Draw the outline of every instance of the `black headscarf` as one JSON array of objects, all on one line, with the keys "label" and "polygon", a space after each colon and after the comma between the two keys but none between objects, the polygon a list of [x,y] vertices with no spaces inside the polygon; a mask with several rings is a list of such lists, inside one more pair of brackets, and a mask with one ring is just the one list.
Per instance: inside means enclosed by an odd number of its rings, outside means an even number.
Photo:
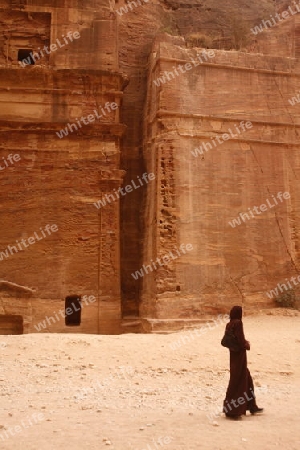
[{"label": "black headscarf", "polygon": [[241,320],[242,318],[242,307],[240,306],[234,306],[230,311],[230,320],[238,319]]}]

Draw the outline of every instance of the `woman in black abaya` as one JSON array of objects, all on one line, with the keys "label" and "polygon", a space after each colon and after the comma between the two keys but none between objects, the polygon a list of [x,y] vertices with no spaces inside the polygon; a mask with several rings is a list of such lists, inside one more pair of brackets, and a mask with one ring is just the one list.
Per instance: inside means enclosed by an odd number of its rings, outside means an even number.
[{"label": "woman in black abaya", "polygon": [[261,413],[263,409],[257,406],[255,398],[253,381],[247,365],[247,358],[246,351],[250,349],[250,343],[245,339],[242,320],[242,306],[234,306],[230,312],[230,321],[226,326],[226,331],[231,331],[236,336],[240,349],[239,351],[230,351],[230,378],[223,406],[223,411],[227,417],[237,420],[242,418],[242,415],[246,415],[246,411],[249,410],[251,414]]}]

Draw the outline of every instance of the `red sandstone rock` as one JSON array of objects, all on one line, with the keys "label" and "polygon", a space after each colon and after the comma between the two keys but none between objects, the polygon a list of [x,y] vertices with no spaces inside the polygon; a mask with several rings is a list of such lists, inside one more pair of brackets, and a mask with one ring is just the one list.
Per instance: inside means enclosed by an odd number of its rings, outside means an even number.
[{"label": "red sandstone rock", "polygon": [[[53,331],[97,333],[120,333],[121,311],[119,245],[120,240],[119,200],[112,201],[100,210],[93,204],[122,185],[124,173],[120,168],[120,139],[125,129],[119,118],[125,78],[118,69],[116,20],[108,18],[107,3],[99,1],[96,13],[94,2],[86,2],[84,10],[80,10],[69,0],[63,9],[51,5],[35,6],[35,1],[23,8],[9,8],[6,2],[1,2],[0,20],[6,21],[5,26],[0,73],[0,123],[2,142],[1,157],[5,158],[10,154],[19,154],[19,161],[1,171],[1,218],[2,230],[0,238],[2,257],[0,270],[1,280],[0,313],[7,316],[18,315],[23,317],[24,332],[34,332],[40,323],[46,324],[42,331]],[[96,297],[96,301],[82,308],[81,324],[77,327],[67,327],[63,316],[58,313],[65,308],[65,298],[71,295]],[[24,247],[18,247],[17,242],[25,241],[44,229],[47,224],[56,224],[59,231]],[[32,52],[35,65],[20,66],[20,48],[24,58],[26,53]],[[58,47],[48,55],[50,40]],[[71,41],[67,38],[77,32],[81,37]],[[49,46],[44,51],[45,58],[41,52],[43,44]],[[20,285],[29,286],[28,290],[20,289]],[[66,129],[64,138],[61,131]]]},{"label": "red sandstone rock", "polygon": [[[50,224],[57,224],[59,230],[26,249],[10,253],[0,261],[0,315],[23,317],[25,333],[37,331],[35,326],[64,308],[67,296],[94,295],[97,301],[82,310],[81,326],[66,327],[63,319],[46,325],[46,331],[105,333],[120,333],[121,316],[129,318],[122,330],[137,330],[139,325],[133,316],[140,316],[146,331],[183,327],[185,321],[200,321],[207,315],[226,311],[233,302],[243,303],[249,309],[272,304],[265,292],[298,271],[297,216],[297,147],[299,108],[288,103],[298,89],[299,20],[296,16],[250,39],[246,52],[217,50],[213,59],[178,76],[157,88],[153,82],[163,72],[190,61],[200,49],[187,49],[186,38],[193,32],[208,33],[219,46],[233,47],[232,17],[243,11],[242,18],[250,27],[276,12],[272,1],[247,3],[239,0],[185,2],[174,0],[133,5],[121,15],[116,10],[127,6],[123,0],[109,6],[106,0],[85,1],[81,10],[73,0],[65,0],[59,7],[52,1],[0,0],[0,73],[0,130],[2,141],[0,161],[7,165],[0,172],[2,219],[0,246],[2,252]],[[291,199],[234,229],[230,227],[229,221],[280,191],[290,191]],[[116,198],[98,210],[93,204],[107,195],[114,195],[122,184],[127,185],[145,172],[153,172],[157,178],[144,189],[135,189],[120,200]],[[131,275],[143,266],[167,255],[182,244],[193,244],[194,250],[136,280]],[[239,138],[229,140],[196,158],[190,153],[204,143],[215,140],[242,121],[254,124]],[[18,61],[46,46],[56,45],[57,49],[35,58],[35,64],[22,68]],[[101,113],[103,107],[114,103],[118,106],[87,125],[79,126],[78,119]],[[17,319],[11,318],[6,322],[12,331],[20,328]],[[69,135],[60,139],[56,134],[66,127]],[[11,164],[7,155],[20,155],[20,160]],[[283,2],[277,2],[281,12],[286,6]],[[164,32],[182,35],[174,38]],[[74,39],[67,43],[69,32]],[[81,34],[77,40],[72,33]]]},{"label": "red sandstone rock", "polygon": [[[158,183],[148,194],[146,221],[153,223],[153,228],[148,228],[147,239],[153,244],[145,248],[145,261],[160,255],[183,243],[191,243],[195,250],[147,276],[143,292],[142,315],[157,319],[200,318],[207,313],[226,312],[233,303],[243,304],[248,309],[270,306],[275,301],[269,299],[265,292],[276,287],[277,283],[298,273],[297,226],[294,220],[299,212],[297,188],[298,106],[290,106],[289,99],[294,95],[299,69],[298,63],[290,58],[234,52],[215,51],[215,56],[183,74],[177,67],[197,58],[198,49],[188,50],[176,41],[172,44],[160,38],[154,47],[150,63],[144,155],[147,162],[147,170],[156,170]],[[241,213],[246,213],[256,205],[265,204],[268,198],[272,205],[263,214],[247,218],[234,228],[229,223]],[[275,205],[271,199],[279,192],[290,192],[290,199]],[[252,123],[252,127],[234,136],[228,130],[236,131],[241,121]],[[225,133],[230,137],[214,146],[212,142]],[[204,145],[201,154],[196,157],[191,153]],[[166,82],[157,87],[158,79],[163,76]]]}]

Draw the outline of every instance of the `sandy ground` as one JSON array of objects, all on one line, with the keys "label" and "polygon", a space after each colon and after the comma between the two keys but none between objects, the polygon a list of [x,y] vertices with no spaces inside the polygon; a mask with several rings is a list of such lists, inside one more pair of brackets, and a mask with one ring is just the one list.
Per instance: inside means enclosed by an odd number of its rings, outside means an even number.
[{"label": "sandy ground", "polygon": [[129,335],[116,336],[35,334],[19,336],[0,336],[0,374],[1,396],[0,427],[0,450],[47,450],[107,449],[124,450],[197,450],[201,449],[218,450],[253,449],[258,450],[285,449],[300,450],[300,312],[292,312],[283,316],[284,311],[273,311],[272,314],[244,317],[245,334],[251,343],[251,350],[248,354],[248,365],[254,379],[258,405],[266,408],[262,416],[246,416],[239,423],[229,420],[219,413],[229,378],[229,353],[220,345],[224,324],[209,328],[197,335],[187,331],[165,335]]}]

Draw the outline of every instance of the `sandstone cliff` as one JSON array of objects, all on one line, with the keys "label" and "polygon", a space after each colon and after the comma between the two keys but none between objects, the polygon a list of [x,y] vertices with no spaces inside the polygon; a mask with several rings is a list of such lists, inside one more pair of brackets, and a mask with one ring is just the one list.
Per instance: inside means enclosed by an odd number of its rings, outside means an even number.
[{"label": "sandstone cliff", "polygon": [[[244,101],[250,102],[249,109],[252,119],[257,118],[257,111],[264,111],[269,121],[276,114],[287,110],[289,106],[280,101],[281,94],[277,87],[277,81],[270,75],[267,82],[271,84],[265,88],[262,84],[258,93],[250,93],[256,83],[250,72],[265,59],[255,54],[260,53],[282,56],[293,57],[294,36],[290,22],[266,31],[257,37],[250,34],[250,28],[273,15],[278,10],[282,10],[287,6],[285,1],[246,2],[233,0],[221,2],[215,0],[203,1],[170,1],[154,1],[137,8],[118,18],[120,34],[120,66],[130,77],[130,83],[125,91],[123,109],[123,120],[129,127],[123,142],[123,164],[127,172],[126,179],[129,180],[137,173],[141,174],[147,166],[147,153],[142,156],[143,131],[140,120],[143,113],[147,89],[148,58],[154,40],[160,33],[167,33],[185,38],[180,46],[187,47],[189,36],[193,33],[201,33],[211,37],[215,48],[234,48],[234,26],[238,23],[243,23],[242,29],[237,31],[247,33],[247,51],[254,53],[250,60],[246,54],[240,56],[236,53],[223,54],[222,64],[232,64],[239,66],[238,60],[245,61],[249,59],[250,63],[245,65],[244,73],[247,80],[241,81],[241,89],[246,97],[241,99],[236,96],[237,86],[228,87],[230,72],[220,71],[214,82],[219,91],[206,97],[211,88],[208,84],[205,97],[186,94],[184,86],[186,81],[174,81],[174,86],[165,88],[167,110],[176,101],[177,107],[173,111],[176,117],[179,111],[192,109],[195,101],[207,104],[206,114],[220,115],[218,96],[227,93],[222,102],[229,118],[236,118],[235,112],[239,111],[240,118],[244,117]],[[137,312],[139,307],[139,299],[145,295],[145,287],[150,281],[144,280],[144,284],[133,279],[131,273],[142,266],[149,254],[147,247],[152,242],[145,232],[149,223],[153,225],[154,218],[147,217],[146,221],[141,209],[145,204],[145,191],[135,191],[135,199],[125,198],[122,204],[122,224],[123,238],[122,255],[123,305],[125,314]],[[269,59],[268,70],[288,70],[289,60],[283,61]],[[153,298],[149,293],[149,301],[144,313],[149,307],[149,315],[153,314]],[[289,94],[293,94],[297,82],[289,79]],[[215,225],[210,223],[213,217],[206,219],[208,229],[212,231]],[[191,317],[196,308],[188,306]],[[245,268],[246,278],[253,269]],[[237,264],[244,266],[248,264],[237,259]],[[227,204],[221,198],[218,202],[219,206]],[[289,122],[291,116],[288,112],[285,121]],[[211,292],[215,295],[219,288],[214,288]],[[233,293],[227,292],[223,298],[227,298]],[[214,136],[207,130],[207,138]],[[258,106],[258,99],[264,103]],[[167,35],[161,40],[168,40]],[[199,276],[196,270],[195,279]],[[177,299],[181,298],[177,291]],[[292,138],[295,143],[296,135]],[[195,81],[190,80],[193,86]],[[141,249],[145,250],[144,256]]]}]

